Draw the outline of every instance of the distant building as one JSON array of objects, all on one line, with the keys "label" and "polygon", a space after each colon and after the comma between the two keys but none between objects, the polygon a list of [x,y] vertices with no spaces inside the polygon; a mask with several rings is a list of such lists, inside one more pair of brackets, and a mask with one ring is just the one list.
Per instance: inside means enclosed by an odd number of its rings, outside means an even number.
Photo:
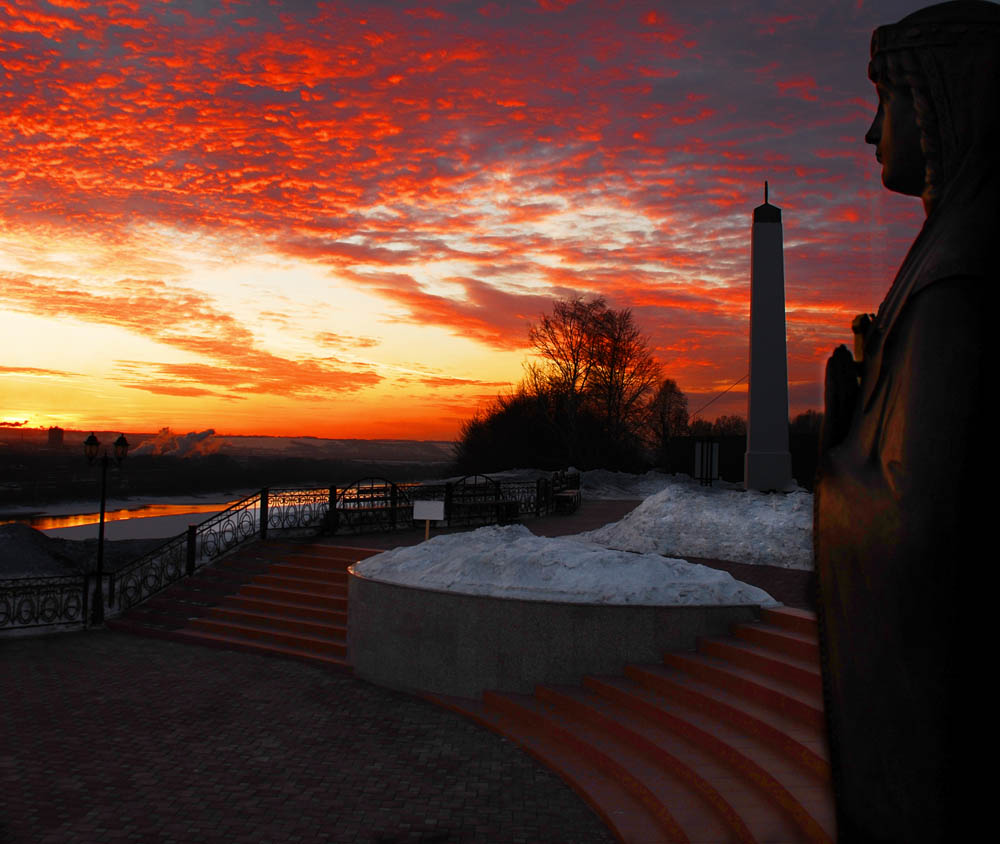
[{"label": "distant building", "polygon": [[64,431],[61,427],[53,426],[48,428],[48,447],[61,447],[64,442]]}]

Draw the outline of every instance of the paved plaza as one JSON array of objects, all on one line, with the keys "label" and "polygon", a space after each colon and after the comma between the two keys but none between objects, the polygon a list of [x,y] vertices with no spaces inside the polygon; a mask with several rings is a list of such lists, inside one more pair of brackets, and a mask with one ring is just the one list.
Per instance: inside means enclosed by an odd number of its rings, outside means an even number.
[{"label": "paved plaza", "polygon": [[[339,671],[283,659],[98,630],[33,637],[0,637],[0,844],[89,844],[195,842],[440,842],[507,842],[584,844],[615,841],[596,814],[558,777],[502,737],[418,698],[378,688]],[[812,598],[808,572],[699,560],[767,590],[790,606],[809,607]],[[574,534],[620,518],[639,502],[594,501],[570,516],[548,517],[527,523],[540,535]],[[412,535],[356,538],[356,545],[378,548],[421,541],[422,531]]]},{"label": "paved plaza", "polygon": [[106,631],[85,632],[0,640],[0,739],[0,842],[7,844],[87,844],[197,842],[558,842],[580,844],[614,841],[600,820],[562,780],[507,741],[465,719],[422,700],[372,686],[343,673],[283,659],[168,642]]}]

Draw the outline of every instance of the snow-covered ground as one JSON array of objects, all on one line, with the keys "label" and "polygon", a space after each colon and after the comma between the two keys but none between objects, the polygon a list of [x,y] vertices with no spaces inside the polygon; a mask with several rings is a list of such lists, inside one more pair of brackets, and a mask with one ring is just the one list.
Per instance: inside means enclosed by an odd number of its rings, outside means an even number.
[{"label": "snow-covered ground", "polygon": [[706,487],[686,477],[649,473],[639,476],[608,472],[585,472],[581,482],[584,498],[648,498],[620,521],[589,532],[561,538],[537,538],[526,526],[488,527],[471,532],[438,537],[416,546],[394,549],[359,563],[356,569],[365,576],[384,581],[483,595],[596,603],[706,605],[731,604],[776,605],[766,592],[733,579],[730,574],[675,558],[690,556],[808,570],[812,568],[812,495],[802,490],[786,494],[749,493],[731,484]]},{"label": "snow-covered ground", "polygon": [[[599,469],[581,472],[581,493],[584,500],[643,500],[677,483],[680,477],[653,470],[641,475]],[[732,484],[716,481],[716,489],[737,487]]]},{"label": "snow-covered ground", "polygon": [[663,487],[619,521],[578,536],[612,549],[672,556],[710,558],[750,564],[761,564],[806,570],[812,570],[812,533],[813,495],[803,489],[784,494],[744,491],[731,485],[706,487],[684,476],[661,476],[670,479]]},{"label": "snow-covered ground", "polygon": [[377,580],[476,595],[587,603],[647,605],[779,605],[767,592],[734,579],[726,572],[654,554],[638,554],[612,550],[576,537],[540,538],[523,525],[485,527],[467,533],[439,536],[418,545],[394,549],[358,563],[355,567],[360,574]]},{"label": "snow-covered ground", "polygon": [[[683,557],[700,557],[807,570],[812,568],[812,495],[802,490],[786,494],[747,493],[732,483],[705,487],[686,477],[651,472],[641,476],[602,471],[582,473],[583,499],[646,499],[620,521],[572,537],[542,538],[530,533],[529,526],[495,527],[437,537],[428,542],[384,553],[365,561],[359,571],[376,579],[468,592],[540,599],[642,604],[729,604],[769,602],[767,593],[737,581],[724,572],[684,562]],[[210,514],[108,522],[108,539],[177,535],[192,521],[203,521]],[[96,524],[48,532],[51,537],[78,538],[96,535]]]}]

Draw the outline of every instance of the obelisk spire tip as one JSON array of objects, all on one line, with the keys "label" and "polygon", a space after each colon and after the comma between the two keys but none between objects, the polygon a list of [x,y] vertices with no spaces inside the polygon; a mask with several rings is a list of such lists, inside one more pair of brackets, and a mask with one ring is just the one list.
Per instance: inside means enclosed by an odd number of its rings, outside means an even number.
[{"label": "obelisk spire tip", "polygon": [[768,182],[769,181],[765,180],[764,185],[764,203],[767,204],[768,202]]}]

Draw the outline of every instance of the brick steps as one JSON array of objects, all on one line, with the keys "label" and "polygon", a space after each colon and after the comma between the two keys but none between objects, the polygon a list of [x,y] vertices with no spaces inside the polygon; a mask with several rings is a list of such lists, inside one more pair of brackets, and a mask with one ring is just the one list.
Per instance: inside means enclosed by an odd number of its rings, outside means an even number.
[{"label": "brick steps", "polygon": [[[762,610],[760,623],[734,625],[731,636],[701,639],[696,652],[664,654],[662,665],[628,665],[624,677],[586,677],[580,687],[539,686],[533,696],[487,691],[482,702],[427,696],[505,736],[561,775],[594,809],[622,842],[833,842],[835,834],[823,716],[815,617],[803,610]],[[347,566],[375,551],[267,541],[230,556],[175,585],[121,617],[107,621],[109,627],[201,645],[269,654],[346,670]]]},{"label": "brick steps", "polygon": [[347,566],[374,553],[367,549],[338,548],[287,542],[265,542],[246,548],[203,569],[117,619],[106,622],[112,629],[217,647],[277,655],[347,669],[346,654],[347,594]]},{"label": "brick steps", "polygon": [[480,702],[442,696],[427,696],[432,702],[456,712],[509,739],[535,758],[557,773],[584,799],[621,841],[631,843],[686,841],[674,820],[668,820],[652,811],[619,779],[602,771],[585,756],[554,736],[547,727],[519,717],[507,715],[504,711],[486,706]]},{"label": "brick steps", "polygon": [[[734,625],[733,636],[701,639],[697,653],[665,653],[663,666],[628,666],[625,678],[587,677],[580,688],[538,686],[533,697],[488,691],[480,702],[432,698],[507,736],[556,770],[592,804],[622,841],[741,841],[832,842],[836,836],[824,732],[814,616],[800,611],[764,610],[760,624]],[[627,823],[616,806],[631,806]]]}]

